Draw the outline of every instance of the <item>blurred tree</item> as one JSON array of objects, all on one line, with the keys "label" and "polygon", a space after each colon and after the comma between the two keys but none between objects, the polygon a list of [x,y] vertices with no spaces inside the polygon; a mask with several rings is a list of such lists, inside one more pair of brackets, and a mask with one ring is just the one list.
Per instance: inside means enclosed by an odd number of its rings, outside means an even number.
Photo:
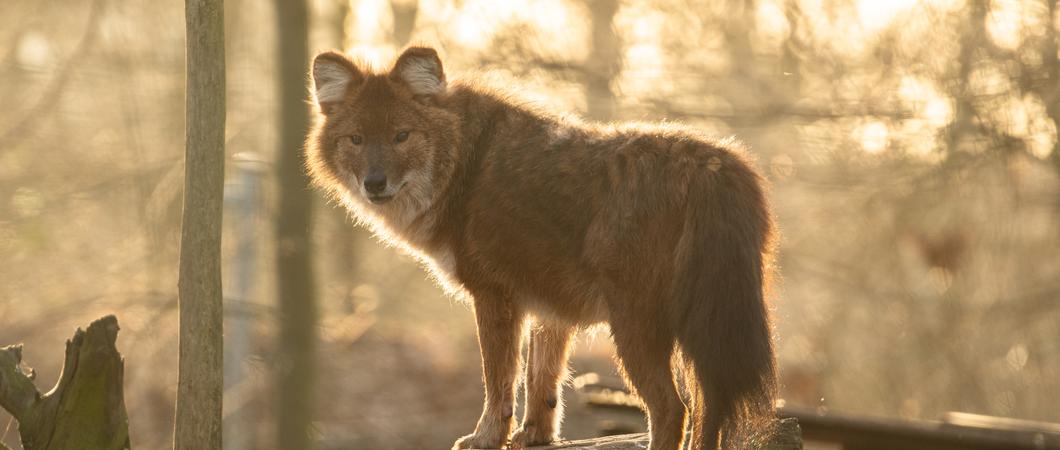
[{"label": "blurred tree", "polygon": [[280,330],[276,363],[278,400],[277,419],[278,449],[311,449],[310,429],[312,421],[313,388],[315,379],[316,321],[316,290],[312,260],[311,236],[313,199],[304,170],[302,147],[308,126],[308,108],[306,100],[306,75],[308,71],[308,8],[305,0],[276,0],[278,57],[278,77],[280,125],[278,165],[280,189],[280,202],[277,214],[277,258]]},{"label": "blurred tree", "polygon": [[[315,233],[320,236],[326,236],[329,244],[326,250],[313,252],[318,269],[315,276],[319,281],[318,316],[324,319],[321,328],[326,328],[328,318],[344,315],[353,311],[353,290],[357,283],[353,268],[356,262],[357,244],[362,241],[357,238],[361,231],[353,225],[345,209],[328,202],[317,202],[315,206]],[[328,49],[344,49],[347,40],[346,23],[350,17],[351,7],[349,0],[317,0],[308,2],[309,48],[318,51]],[[339,305],[339,314],[334,315],[334,310],[328,310],[328,305]]]},{"label": "blurred tree", "polygon": [[185,4],[187,45],[186,118],[186,152],[184,198],[180,251],[178,291],[179,305],[179,374],[173,447],[178,450],[209,450],[221,448],[223,377],[221,246],[225,145],[225,66],[223,12],[223,0],[187,0]]},{"label": "blurred tree", "polygon": [[616,100],[611,85],[622,68],[621,50],[621,42],[615,31],[614,18],[619,8],[619,2],[615,0],[594,0],[587,3],[591,18],[590,54],[585,64],[583,83],[586,91],[587,107],[586,115],[592,119],[602,121],[611,121],[615,117]]},{"label": "blurred tree", "polygon": [[414,28],[418,11],[418,2],[415,0],[392,0],[390,4],[393,17],[393,24],[391,36],[392,42],[396,48],[400,49],[408,44]]},{"label": "blurred tree", "polygon": [[[1046,110],[1057,131],[1058,137],[1054,141],[1051,157],[1056,173],[1060,176],[1060,31],[1056,25],[1047,29],[1046,36],[1041,47],[1041,53],[1048,80],[1041,84],[1039,91],[1046,106]],[[1054,18],[1054,23],[1060,15],[1057,0],[1048,0],[1048,17]],[[1058,211],[1060,211],[1060,199],[1056,201]]]}]

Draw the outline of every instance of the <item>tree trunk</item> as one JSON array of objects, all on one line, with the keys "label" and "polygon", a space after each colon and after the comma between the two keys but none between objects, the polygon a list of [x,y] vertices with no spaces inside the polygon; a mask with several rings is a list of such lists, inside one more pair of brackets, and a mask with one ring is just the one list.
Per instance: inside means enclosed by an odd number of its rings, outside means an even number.
[{"label": "tree trunk", "polygon": [[390,4],[393,17],[393,27],[391,35],[392,42],[397,49],[400,49],[408,44],[415,26],[416,19],[418,11],[418,0],[391,0]]},{"label": "tree trunk", "polygon": [[19,431],[23,448],[27,450],[112,450],[129,449],[128,418],[123,397],[123,358],[114,346],[119,328],[115,316],[107,316],[94,322],[85,330],[78,329],[73,338],[67,341],[65,360],[60,379],[51,391],[42,396],[32,382],[33,372],[26,376],[21,366],[22,345],[0,348],[0,403],[19,423]]},{"label": "tree trunk", "polygon": [[583,84],[586,90],[587,108],[587,116],[592,119],[606,122],[614,119],[616,111],[616,97],[611,85],[622,69],[621,42],[614,29],[614,18],[620,7],[619,0],[594,0],[587,3],[590,13],[592,30],[589,56],[586,62]]},{"label": "tree trunk", "polygon": [[[1046,107],[1047,114],[1053,122],[1058,135],[1054,143],[1050,157],[1056,174],[1060,176],[1060,56],[1060,30],[1054,26],[1050,30],[1041,51],[1043,63],[1049,81],[1040,91],[1040,97]],[[1058,17],[1058,2],[1054,0],[1047,1],[1048,17],[1053,18]],[[1060,211],[1060,198],[1058,198],[1056,204],[1057,211]]]},{"label": "tree trunk", "polygon": [[[316,215],[324,221],[317,230],[319,235],[325,236],[328,241],[335,244],[329,246],[324,264],[319,275],[323,279],[328,291],[340,292],[341,298],[334,298],[324,295],[317,300],[323,305],[340,305],[340,314],[353,314],[356,309],[353,292],[360,281],[354,269],[357,265],[361,244],[367,241],[366,230],[353,225],[348,210],[340,205],[323,204],[323,214]],[[351,11],[348,1],[339,0],[325,3],[323,8],[319,2],[311,10],[311,18],[308,25],[312,32],[310,42],[310,48],[324,49],[328,48],[343,49],[349,38],[345,25],[350,17]],[[408,42],[407,35],[403,42],[400,37],[411,33],[411,29],[405,34],[399,33],[398,22],[407,23],[410,28],[414,24],[417,7],[416,2],[404,2],[404,6],[399,6],[392,0],[391,5],[395,19],[395,30],[391,37],[394,45],[399,48]]]},{"label": "tree trunk", "polygon": [[308,126],[308,104],[306,100],[306,75],[308,71],[308,12],[305,0],[275,0],[277,14],[280,129],[278,164],[280,191],[280,204],[277,214],[279,313],[280,332],[276,362],[278,395],[277,436],[278,449],[311,449],[310,431],[312,415],[316,336],[316,294],[314,274],[312,267],[311,229],[312,197],[304,167],[302,147]]},{"label": "tree trunk", "polygon": [[221,448],[223,378],[222,297],[220,253],[223,195],[225,116],[225,71],[223,13],[223,0],[186,0],[187,81],[186,90],[186,151],[184,197],[181,236],[178,289],[179,303],[179,375],[173,448],[177,450],[212,450]]}]

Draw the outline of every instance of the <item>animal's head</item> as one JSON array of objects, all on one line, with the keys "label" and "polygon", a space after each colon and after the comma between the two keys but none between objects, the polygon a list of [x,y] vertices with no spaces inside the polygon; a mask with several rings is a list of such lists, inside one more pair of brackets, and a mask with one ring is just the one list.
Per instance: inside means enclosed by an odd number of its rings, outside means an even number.
[{"label": "animal's head", "polygon": [[307,144],[307,163],[314,181],[362,209],[379,212],[388,208],[423,209],[447,183],[458,138],[458,124],[456,116],[441,107],[446,97],[447,84],[441,61],[436,51],[430,48],[414,47],[406,50],[388,72],[376,73],[355,63],[342,53],[324,52],[314,59],[312,70],[314,99],[321,114]]}]

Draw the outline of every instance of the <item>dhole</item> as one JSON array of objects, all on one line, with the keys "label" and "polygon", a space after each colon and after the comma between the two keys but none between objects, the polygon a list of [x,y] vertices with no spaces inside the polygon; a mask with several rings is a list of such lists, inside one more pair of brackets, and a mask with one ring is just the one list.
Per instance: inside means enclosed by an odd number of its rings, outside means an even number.
[{"label": "dhole", "polygon": [[[456,441],[454,449],[523,447],[557,440],[562,412],[561,394],[571,337],[577,328],[607,321],[627,380],[647,407],[652,450],[681,448],[688,414],[692,413],[692,449],[741,448],[767,432],[773,417],[776,379],[771,327],[764,295],[773,244],[773,225],[762,178],[746,153],[732,142],[714,140],[694,130],[670,125],[600,125],[550,115],[469,81],[448,83],[440,58],[432,48],[407,48],[388,73],[374,73],[335,51],[317,55],[312,70],[315,98],[320,114],[306,144],[307,165],[315,184],[348,207],[359,221],[384,240],[404,248],[424,262],[447,289],[473,304],[483,364],[486,404],[474,432]],[[518,430],[512,431],[522,341],[529,334],[525,383],[526,413]],[[684,372],[692,401],[683,403],[674,372]]]}]

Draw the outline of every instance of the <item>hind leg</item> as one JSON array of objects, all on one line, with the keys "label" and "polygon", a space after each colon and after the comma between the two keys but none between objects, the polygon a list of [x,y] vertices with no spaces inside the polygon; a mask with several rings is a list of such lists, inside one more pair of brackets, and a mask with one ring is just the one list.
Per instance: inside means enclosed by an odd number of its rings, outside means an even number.
[{"label": "hind leg", "polygon": [[613,315],[611,325],[619,359],[632,388],[645,404],[649,421],[650,446],[648,450],[677,450],[681,448],[684,436],[686,409],[679,396],[671,365],[671,357],[675,341],[658,322],[644,318],[639,318],[632,320],[617,320]]},{"label": "hind leg", "polygon": [[558,438],[559,426],[562,419],[562,381],[566,378],[569,343],[573,331],[571,327],[546,322],[534,327],[531,333],[526,371],[526,408],[521,429],[512,438],[512,448],[518,448],[547,444]]},{"label": "hind leg", "polygon": [[[693,416],[690,449],[705,450],[713,450],[718,448],[721,426],[722,411],[718,410],[716,402],[711,402],[704,398],[704,391],[698,387],[692,391],[692,404],[690,408]],[[696,376],[692,373],[688,380],[694,380]]]}]

